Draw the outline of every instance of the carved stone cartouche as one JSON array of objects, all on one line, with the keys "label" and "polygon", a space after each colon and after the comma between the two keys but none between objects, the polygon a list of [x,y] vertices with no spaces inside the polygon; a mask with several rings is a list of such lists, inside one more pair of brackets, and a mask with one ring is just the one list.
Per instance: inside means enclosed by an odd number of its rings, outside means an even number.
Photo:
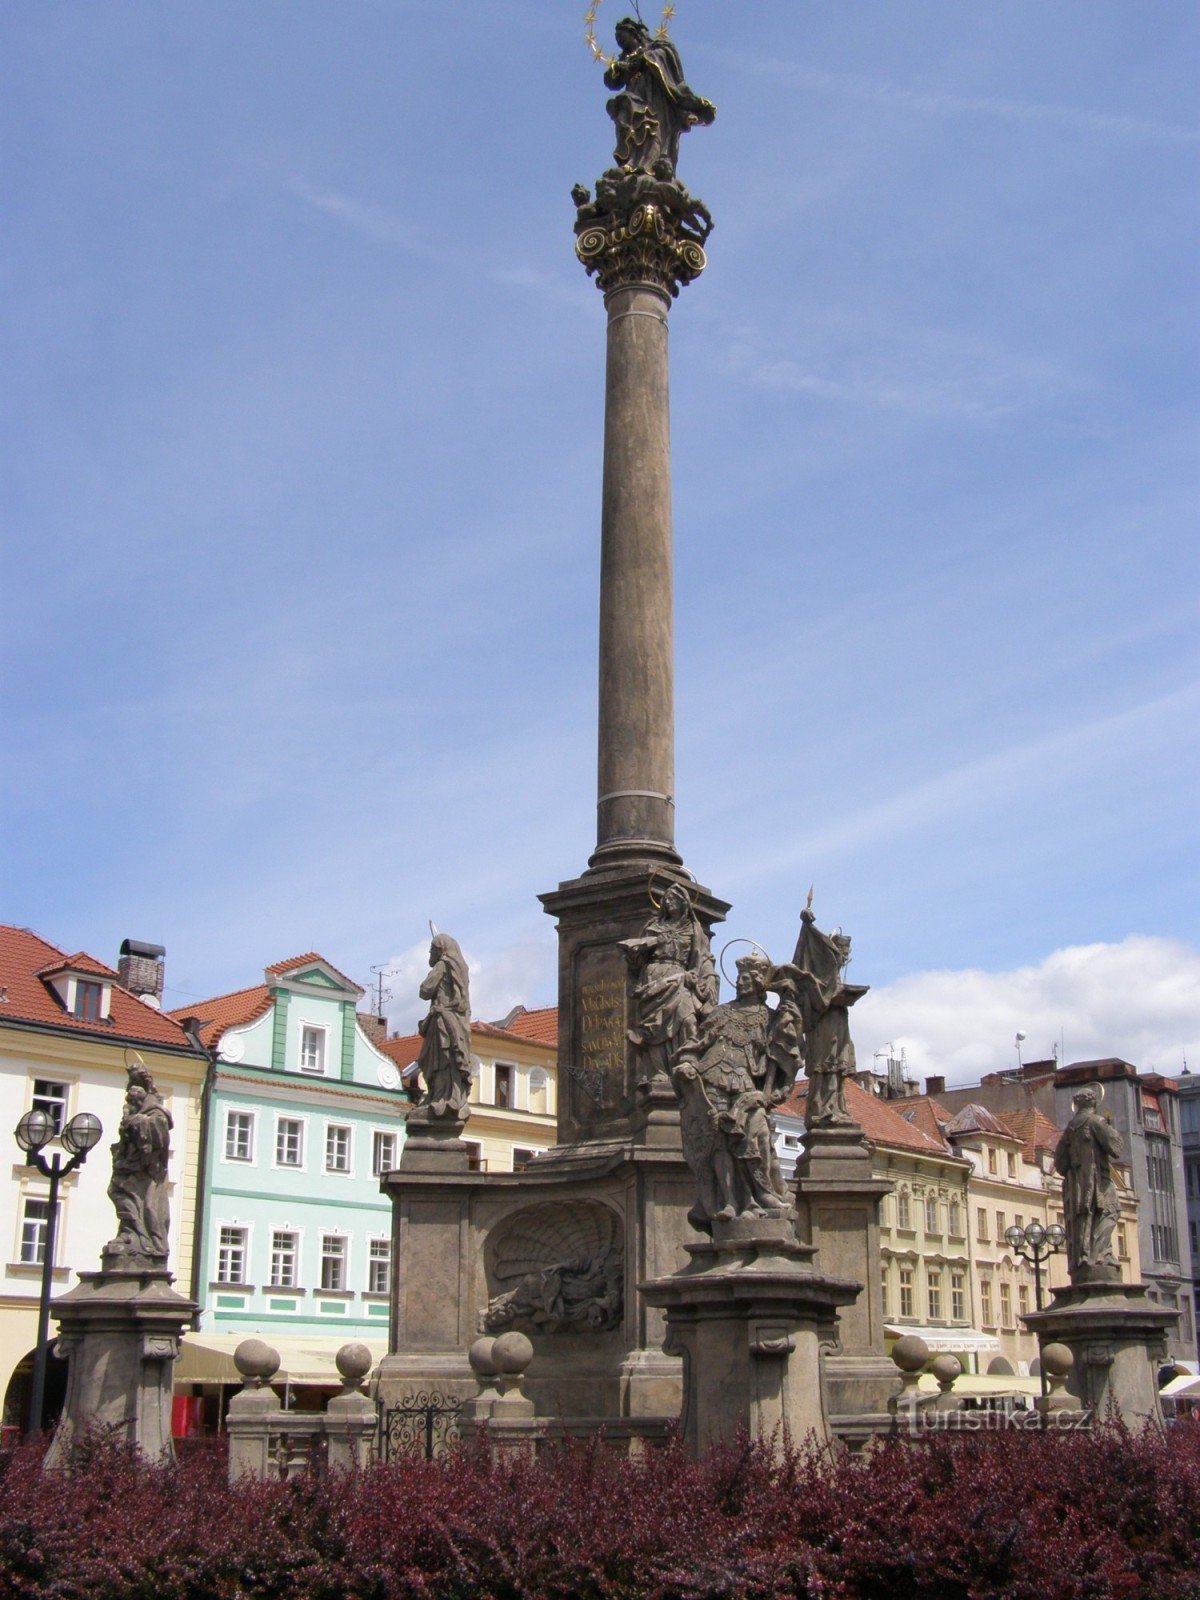
[{"label": "carved stone cartouche", "polygon": [[515,1214],[489,1241],[492,1281],[502,1286],[479,1316],[480,1331],[494,1333],[509,1328],[546,1332],[605,1332],[620,1325],[624,1310],[624,1249],[620,1218],[608,1207],[595,1202],[577,1201],[562,1205],[540,1204]]}]

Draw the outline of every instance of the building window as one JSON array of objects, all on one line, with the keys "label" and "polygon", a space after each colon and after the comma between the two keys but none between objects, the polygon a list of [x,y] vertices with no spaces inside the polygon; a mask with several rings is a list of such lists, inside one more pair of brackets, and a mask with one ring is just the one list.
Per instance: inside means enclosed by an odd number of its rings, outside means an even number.
[{"label": "building window", "polygon": [[345,1237],[336,1235],[327,1234],[322,1236],[320,1288],[325,1291],[342,1292],[346,1288],[347,1241]]},{"label": "building window", "polygon": [[478,1172],[485,1170],[482,1152],[482,1146],[478,1141],[462,1140],[467,1153],[468,1163],[468,1170]]},{"label": "building window", "polygon": [[912,1317],[914,1304],[913,1270],[909,1267],[901,1267],[899,1271],[899,1301],[901,1317]]},{"label": "building window", "polygon": [[902,1187],[898,1190],[896,1199],[897,1213],[897,1226],[902,1229],[909,1229],[911,1225],[910,1200],[907,1188]]},{"label": "building window", "polygon": [[1014,1226],[1018,1229],[1023,1229],[1023,1218],[1022,1214],[1014,1214]]},{"label": "building window", "polygon": [[77,979],[75,984],[73,1014],[76,1018],[84,1020],[101,1020],[102,1004],[103,989],[100,983]]},{"label": "building window", "polygon": [[391,1247],[390,1240],[385,1238],[372,1238],[369,1243],[368,1276],[368,1293],[385,1296],[390,1291]]},{"label": "building window", "polygon": [[982,1320],[985,1326],[993,1325],[992,1306],[992,1293],[991,1280],[986,1278],[980,1280],[980,1299]]},{"label": "building window", "polygon": [[498,1063],[494,1069],[495,1088],[494,1103],[497,1108],[512,1108],[513,1104],[514,1070],[512,1066]]},{"label": "building window", "polygon": [[60,1133],[65,1121],[69,1088],[68,1084],[36,1079],[33,1085],[32,1108],[42,1111],[50,1118],[55,1135]]},{"label": "building window", "polygon": [[962,1219],[960,1202],[956,1196],[949,1201],[949,1219],[948,1224],[950,1236],[961,1237],[962,1231]]},{"label": "building window", "polygon": [[1011,1287],[1009,1283],[1002,1281],[999,1285],[999,1293],[1001,1324],[1004,1328],[1012,1327]]},{"label": "building window", "polygon": [[995,1214],[996,1234],[996,1240],[998,1244],[1003,1241],[1006,1229],[1006,1220],[1004,1211],[997,1210]]},{"label": "building window", "polygon": [[274,1231],[272,1237],[270,1271],[270,1287],[292,1289],[297,1286],[298,1234],[288,1231]]},{"label": "building window", "polygon": [[987,1213],[985,1208],[979,1207],[977,1210],[977,1239],[981,1242],[988,1242],[989,1235],[988,1234]]},{"label": "building window", "polygon": [[325,1168],[327,1172],[349,1174],[351,1170],[351,1130],[350,1126],[329,1124],[326,1129]]},{"label": "building window", "polygon": [[300,1168],[303,1164],[303,1137],[304,1125],[301,1119],[280,1117],[276,1124],[276,1164],[280,1167]]},{"label": "building window", "polygon": [[300,1070],[307,1073],[324,1074],[325,1070],[326,1044],[326,1031],[323,1027],[304,1025],[301,1031]]},{"label": "building window", "polygon": [[931,1322],[941,1321],[942,1316],[942,1299],[941,1276],[940,1270],[932,1270],[928,1272],[927,1287],[928,1317]]},{"label": "building window", "polygon": [[965,1282],[964,1275],[960,1272],[953,1272],[951,1276],[951,1316],[953,1321],[965,1321]]},{"label": "building window", "polygon": [[1008,1152],[1007,1157],[1007,1170],[1009,1179],[1015,1179],[1017,1175],[1016,1157],[1014,1152]]},{"label": "building window", "polygon": [[1117,1226],[1117,1237],[1118,1255],[1120,1259],[1125,1260],[1129,1259],[1128,1250],[1128,1244],[1126,1230],[1125,1226],[1122,1224]]},{"label": "building window", "polygon": [[216,1281],[220,1284],[241,1285],[246,1284],[246,1259],[247,1231],[244,1227],[226,1226],[220,1228]]},{"label": "building window", "polygon": [[45,1261],[47,1236],[50,1211],[49,1201],[27,1198],[24,1203],[21,1231],[19,1260],[23,1265],[43,1265]]},{"label": "building window", "polygon": [[989,1148],[987,1152],[987,1164],[989,1174],[996,1175],[998,1171],[997,1153],[994,1148]]},{"label": "building window", "polygon": [[1169,1141],[1164,1137],[1146,1135],[1146,1154],[1148,1181],[1150,1190],[1157,1193],[1168,1194],[1174,1193],[1171,1166]]},{"label": "building window", "polygon": [[935,1195],[927,1194],[925,1201],[925,1230],[927,1234],[936,1234],[938,1230],[938,1203]]},{"label": "building window", "polygon": [[512,1153],[513,1171],[517,1173],[523,1172],[536,1157],[539,1152],[529,1148],[515,1146]]},{"label": "building window", "polygon": [[1021,1317],[1025,1317],[1029,1311],[1029,1286],[1023,1283],[1018,1286],[1018,1303],[1019,1313]]},{"label": "building window", "polygon": [[886,1317],[890,1312],[888,1267],[885,1261],[881,1266],[881,1291],[883,1312]]},{"label": "building window", "polygon": [[395,1132],[376,1131],[373,1135],[372,1160],[372,1174],[377,1177],[395,1168],[397,1136]]},{"label": "building window", "polygon": [[225,1159],[247,1162],[253,1160],[253,1142],[254,1116],[252,1112],[228,1110],[226,1114],[225,1139]]}]

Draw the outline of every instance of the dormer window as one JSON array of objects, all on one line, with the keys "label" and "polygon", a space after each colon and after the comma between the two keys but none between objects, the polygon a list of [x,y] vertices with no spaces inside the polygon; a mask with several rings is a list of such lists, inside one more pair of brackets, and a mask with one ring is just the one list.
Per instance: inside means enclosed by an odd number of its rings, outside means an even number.
[{"label": "dormer window", "polygon": [[315,1074],[324,1074],[326,1069],[326,1029],[320,1026],[304,1025],[301,1032],[300,1067],[301,1072]]},{"label": "dormer window", "polygon": [[74,981],[74,992],[72,1010],[72,1015],[82,1020],[99,1021],[103,1014],[103,987],[100,982],[80,978]]}]

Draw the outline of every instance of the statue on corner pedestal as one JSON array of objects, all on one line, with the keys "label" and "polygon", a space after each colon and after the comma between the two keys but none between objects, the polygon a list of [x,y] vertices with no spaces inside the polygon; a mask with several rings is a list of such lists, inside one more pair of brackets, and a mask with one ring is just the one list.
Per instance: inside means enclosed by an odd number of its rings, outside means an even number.
[{"label": "statue on corner pedestal", "polygon": [[[674,1057],[672,1079],[679,1101],[683,1152],[700,1191],[688,1219],[702,1231],[710,1231],[713,1221],[729,1222],[742,1217],[787,1216],[791,1205],[774,1150],[770,1112],[789,1095],[800,1064],[796,1010],[789,979],[759,952],[738,960],[735,999],[708,1012],[694,1041],[681,1048]],[[780,994],[779,1006],[772,1011],[765,999],[771,990]]]},{"label": "statue on corner pedestal", "polygon": [[470,1002],[467,965],[456,939],[438,932],[432,939],[429,955],[430,971],[418,990],[421,999],[431,1002],[428,1013],[417,1026],[423,1040],[417,1063],[423,1087],[417,1109],[410,1118],[410,1122],[462,1122],[466,1121],[471,1078]]},{"label": "statue on corner pedestal", "polygon": [[866,987],[845,985],[842,975],[850,957],[851,939],[839,931],[825,935],[816,926],[810,889],[807,905],[801,915],[802,925],[791,968],[803,1022],[805,1067],[809,1085],[805,1119],[807,1128],[854,1125],[845,1103],[845,1079],[855,1072],[856,1060],[848,1022],[848,1008],[866,992]]},{"label": "statue on corner pedestal", "polygon": [[1097,1110],[1098,1094],[1092,1086],[1082,1088],[1073,1098],[1073,1115],[1058,1143],[1054,1159],[1055,1169],[1063,1178],[1063,1200],[1070,1275],[1073,1283],[1120,1282],[1120,1267],[1112,1248],[1112,1238],[1120,1213],[1120,1202],[1112,1167],[1123,1155],[1123,1138]]},{"label": "statue on corner pedestal", "polygon": [[669,1087],[672,1064],[679,1053],[694,1046],[702,1018],[716,1005],[720,988],[707,933],[696,914],[685,886],[675,882],[664,892],[660,905],[639,936],[620,942],[634,980],[635,1026],[628,1030],[628,1037],[639,1053],[638,1088]]},{"label": "statue on corner pedestal", "polygon": [[165,1269],[169,1245],[168,1172],[172,1119],[148,1069],[139,1061],[127,1068],[127,1090],[116,1142],[112,1146],[112,1177],[107,1191],[117,1213],[118,1232],[102,1251],[106,1268],[148,1264]]}]

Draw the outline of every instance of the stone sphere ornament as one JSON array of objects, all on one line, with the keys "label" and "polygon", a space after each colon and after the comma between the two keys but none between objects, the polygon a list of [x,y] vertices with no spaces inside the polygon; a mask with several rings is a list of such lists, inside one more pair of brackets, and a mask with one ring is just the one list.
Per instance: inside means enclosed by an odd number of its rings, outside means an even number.
[{"label": "stone sphere ornament", "polygon": [[948,1391],[962,1373],[962,1364],[954,1354],[944,1353],[936,1356],[930,1365],[930,1371],[944,1393]]},{"label": "stone sphere ornament", "polygon": [[1064,1378],[1071,1372],[1075,1359],[1072,1350],[1064,1344],[1055,1342],[1044,1346],[1041,1353],[1043,1370],[1049,1378]]},{"label": "stone sphere ornament", "polygon": [[893,1362],[903,1373],[918,1373],[924,1371],[930,1360],[930,1351],[928,1345],[920,1336],[910,1334],[900,1337],[892,1348],[891,1357]]},{"label": "stone sphere ornament", "polygon": [[496,1376],[499,1370],[494,1359],[494,1347],[497,1341],[494,1336],[483,1336],[474,1341],[468,1350],[468,1360],[477,1377],[484,1378]]},{"label": "stone sphere ornament", "polygon": [[532,1343],[526,1335],[513,1329],[497,1337],[494,1341],[491,1356],[497,1372],[506,1376],[516,1376],[524,1372],[532,1359],[534,1352]]},{"label": "stone sphere ornament", "polygon": [[361,1342],[349,1342],[339,1348],[334,1361],[343,1380],[347,1385],[356,1386],[360,1385],[371,1369],[373,1362],[372,1354],[368,1346]]},{"label": "stone sphere ornament", "polygon": [[269,1383],[279,1369],[281,1362],[280,1354],[262,1339],[253,1337],[241,1341],[234,1351],[233,1358],[235,1366],[246,1382],[258,1386]]}]

